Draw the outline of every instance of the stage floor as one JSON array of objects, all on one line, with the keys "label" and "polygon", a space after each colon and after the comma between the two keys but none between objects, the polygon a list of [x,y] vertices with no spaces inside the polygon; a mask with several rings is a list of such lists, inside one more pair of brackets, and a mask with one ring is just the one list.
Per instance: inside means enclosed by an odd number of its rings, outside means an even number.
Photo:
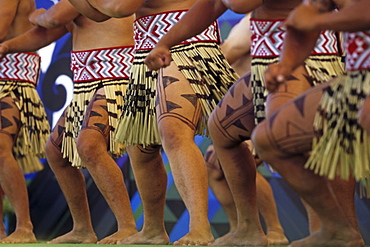
[{"label": "stage floor", "polygon": [[[151,245],[116,245],[88,244],[48,244],[44,242],[37,242],[39,243],[27,244],[0,244],[0,247],[85,247],[100,246],[98,247],[107,246],[111,246],[109,247],[116,246],[135,247],[148,247]],[[153,245],[153,247],[167,247],[170,245]],[[275,247],[285,247],[289,245],[287,245],[272,245]],[[364,246],[366,247],[370,247],[370,246]],[[245,246],[243,247],[247,247],[249,246]]]}]

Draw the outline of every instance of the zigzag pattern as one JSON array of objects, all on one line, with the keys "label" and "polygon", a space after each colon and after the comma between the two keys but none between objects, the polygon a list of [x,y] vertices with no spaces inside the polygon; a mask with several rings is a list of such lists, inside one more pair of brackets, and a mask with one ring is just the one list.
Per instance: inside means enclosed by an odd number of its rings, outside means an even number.
[{"label": "zigzag pattern", "polygon": [[71,69],[74,74],[74,82],[90,81],[95,80],[118,78],[129,78],[130,71],[134,56],[133,55],[134,50],[133,47],[123,47],[119,48],[99,49],[94,50],[82,51],[71,51]]},{"label": "zigzag pattern", "polygon": [[[171,12],[152,15],[142,17],[135,20],[134,26],[135,36],[134,34],[135,42],[135,50],[142,50],[153,49],[163,35],[167,33],[173,25],[177,23],[186,12],[187,11],[177,11],[175,12]],[[205,41],[210,41],[219,42],[220,38],[218,26],[217,22],[215,22],[200,34],[189,39],[185,41],[181,42],[181,44],[194,42]]]},{"label": "zigzag pattern", "polygon": [[370,69],[370,30],[363,32],[345,33],[346,63],[346,70],[350,71],[357,70]]},{"label": "zigzag pattern", "polygon": [[[282,21],[280,20],[273,21],[269,20],[263,20],[251,19],[250,26],[252,37],[251,52],[252,56],[257,57],[275,57],[279,56],[282,50],[283,46],[284,39],[286,34],[286,29],[281,27]],[[335,54],[339,54],[337,44],[338,42],[336,37],[335,32],[329,31],[325,31],[321,33],[318,39],[317,44],[314,50],[311,54],[313,55],[326,54],[324,55]]]},{"label": "zigzag pattern", "polygon": [[39,71],[41,59],[38,55],[30,53],[15,53],[13,54],[7,54],[0,62],[0,78],[7,80],[13,80],[26,81],[37,85],[39,75]]}]

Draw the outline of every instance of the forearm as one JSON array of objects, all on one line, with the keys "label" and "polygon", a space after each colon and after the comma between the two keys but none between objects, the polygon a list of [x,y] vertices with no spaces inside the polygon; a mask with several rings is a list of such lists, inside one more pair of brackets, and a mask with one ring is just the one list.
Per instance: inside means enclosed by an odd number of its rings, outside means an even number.
[{"label": "forearm", "polygon": [[110,19],[111,17],[104,14],[99,11],[90,5],[87,1],[75,0],[69,0],[70,3],[75,7],[77,11],[88,18],[97,22],[101,22]]},{"label": "forearm", "polygon": [[12,39],[6,41],[1,44],[5,45],[8,48],[7,53],[26,52],[33,52],[43,47],[44,47],[57,40],[67,33],[67,30],[63,27],[55,29],[47,29],[40,27],[34,27],[34,28],[23,34]]},{"label": "forearm", "polygon": [[38,26],[50,29],[57,28],[64,26],[68,24],[81,14],[66,0],[62,0],[48,9],[41,13],[40,10],[36,10],[33,14],[30,15],[30,19],[33,24]]},{"label": "forearm", "polygon": [[136,13],[139,8],[141,7],[144,2],[144,0],[124,0],[126,1],[118,0],[86,0],[91,6],[97,10],[105,15],[112,17],[119,18],[127,17],[132,15]]},{"label": "forearm", "polygon": [[338,11],[334,12],[325,13],[319,16],[319,17],[315,22],[318,30],[323,30],[346,31],[357,31],[366,30],[370,29],[370,0],[361,0],[347,7],[343,8]]},{"label": "forearm", "polygon": [[284,41],[284,45],[283,50],[280,56],[280,63],[286,68],[292,71],[304,62],[311,53],[315,46],[318,38],[321,32],[305,32],[296,30],[292,28],[288,28]]},{"label": "forearm", "polygon": [[197,35],[203,31],[216,20],[223,13],[228,9],[219,1],[215,4],[215,1],[207,0],[201,0],[196,2],[178,22],[166,33],[159,42],[158,45],[164,46],[169,48]]}]

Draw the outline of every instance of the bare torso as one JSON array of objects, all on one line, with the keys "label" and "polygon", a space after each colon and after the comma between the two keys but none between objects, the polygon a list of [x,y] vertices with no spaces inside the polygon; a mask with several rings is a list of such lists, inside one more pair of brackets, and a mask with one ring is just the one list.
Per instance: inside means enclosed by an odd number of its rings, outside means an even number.
[{"label": "bare torso", "polygon": [[0,4],[0,13],[6,16],[2,15],[1,23],[1,29],[0,40],[1,42],[15,37],[25,32],[34,26],[29,22],[28,17],[31,12],[35,10],[35,4],[34,0],[18,0],[20,1],[12,0],[2,0],[1,3],[8,6],[4,7]]},{"label": "bare torso", "polygon": [[133,37],[133,23],[134,17],[120,18],[112,18],[106,21],[102,22],[96,22],[89,19],[82,15],[80,15],[67,27],[72,34],[73,40],[73,50],[77,51],[81,50],[85,50],[103,48],[126,46],[130,46],[134,44]]},{"label": "bare torso", "polygon": [[136,12],[136,17],[141,17],[146,15],[150,15],[163,12],[175,10],[185,10],[190,8],[196,1],[197,0],[144,0],[144,2],[140,9]]}]

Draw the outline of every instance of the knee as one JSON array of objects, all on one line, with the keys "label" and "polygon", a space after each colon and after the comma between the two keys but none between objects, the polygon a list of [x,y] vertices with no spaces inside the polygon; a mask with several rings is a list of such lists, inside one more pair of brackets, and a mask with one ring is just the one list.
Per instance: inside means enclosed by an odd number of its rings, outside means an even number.
[{"label": "knee", "polygon": [[194,139],[194,130],[191,130],[191,128],[187,126],[172,124],[168,124],[163,121],[164,122],[159,125],[159,131],[162,144],[166,152],[170,150],[175,150],[183,146],[184,145],[188,145],[194,142],[193,137]]},{"label": "knee", "polygon": [[97,152],[97,147],[95,143],[96,142],[89,141],[88,139],[84,138],[78,138],[77,143],[77,151],[81,159],[85,162],[90,159],[94,159],[95,155]]},{"label": "knee", "polygon": [[252,133],[251,139],[255,149],[255,151],[259,158],[260,159],[268,163],[269,163],[269,158],[272,156],[271,147],[269,144],[268,139],[266,135],[266,122],[264,121],[257,125],[256,127]]},{"label": "knee", "polygon": [[214,112],[213,111],[208,120],[207,125],[213,144],[217,146],[225,145],[229,142],[228,141],[221,132],[219,128],[220,124],[217,123],[217,119]]},{"label": "knee", "polygon": [[63,157],[61,150],[61,147],[50,137],[49,137],[46,143],[45,148],[45,152],[49,165],[51,165],[52,166],[55,162],[60,160],[64,158]]}]

